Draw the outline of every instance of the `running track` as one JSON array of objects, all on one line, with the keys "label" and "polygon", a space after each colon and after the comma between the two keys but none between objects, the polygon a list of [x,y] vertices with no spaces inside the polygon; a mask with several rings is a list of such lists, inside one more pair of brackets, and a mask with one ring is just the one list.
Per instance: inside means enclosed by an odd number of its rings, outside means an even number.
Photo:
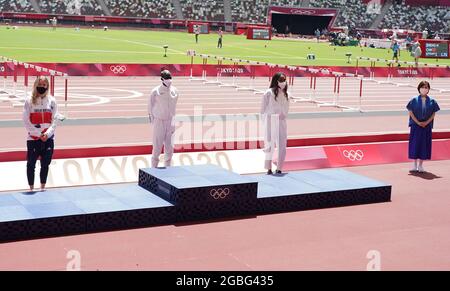
[{"label": "running track", "polygon": [[[62,79],[57,80],[56,91],[60,112],[66,114],[68,119],[61,124],[57,130],[58,148],[108,145],[125,145],[148,144],[152,136],[151,128],[147,122],[147,97],[151,89],[160,83],[156,77],[70,77],[69,86],[69,100],[66,108],[64,105]],[[405,85],[416,86],[418,79],[393,79],[402,86],[364,82],[361,108],[365,113],[349,113],[333,107],[319,107],[313,102],[293,102],[290,109],[291,115],[288,121],[288,133],[290,138],[375,134],[408,131],[405,105],[411,97],[417,93],[417,89]],[[204,84],[189,81],[187,77],[176,77],[173,84],[181,91],[177,112],[179,116],[209,115],[240,114],[254,114],[259,112],[261,99],[261,95],[250,92]],[[0,94],[0,132],[9,137],[3,141],[1,151],[23,149],[25,133],[20,122],[22,106],[18,99],[10,99]],[[430,94],[438,100],[442,110],[436,118],[435,131],[450,131],[450,91],[441,92],[433,91]],[[341,78],[340,104],[352,107],[359,107],[359,80]],[[317,78],[315,100],[326,102],[333,102],[333,78]],[[291,90],[294,97],[306,98],[311,96],[309,78],[296,78],[295,85]],[[448,79],[432,79],[432,86],[441,89],[450,89]],[[268,78],[257,78],[253,84],[256,89],[264,90],[268,85]],[[236,82],[244,87],[252,84],[249,78],[238,78]],[[202,140],[202,136],[191,135],[186,142]],[[225,132],[223,139],[234,139],[244,137],[235,135],[228,136]],[[248,133],[247,139],[262,137],[259,133],[254,134]],[[227,121],[218,121],[217,125],[226,128]],[[256,122],[250,121],[248,127],[257,126]],[[18,86],[18,94],[20,97],[22,87]],[[199,130],[204,134],[208,127]],[[9,78],[7,88],[12,88]],[[231,77],[223,81],[232,82]]]},{"label": "running track", "polygon": [[382,270],[450,270],[450,214],[448,207],[450,200],[448,192],[450,164],[444,161],[426,163],[426,168],[430,173],[419,177],[408,174],[409,164],[396,164],[348,168],[348,170],[393,184],[392,202],[387,203],[287,213],[195,224],[175,225],[73,236],[0,244],[0,270],[65,270],[69,259],[65,258],[69,250],[76,250],[81,254],[81,270],[297,270],[365,270],[369,260],[366,256],[369,251],[379,251]]},{"label": "running track", "polygon": [[[160,83],[158,78],[152,77],[70,77],[69,84],[69,97],[68,108],[70,118],[132,117],[147,115],[147,98],[152,88]],[[243,91],[237,91],[233,88],[220,87],[212,84],[208,85],[190,81],[185,77],[175,77],[174,82],[180,93],[180,97],[177,109],[177,114],[194,115],[194,106],[202,106],[203,114],[223,114],[258,113],[260,108],[261,95],[256,95],[251,92]],[[380,111],[403,110],[409,99],[418,92],[415,88],[370,82],[365,81],[363,85],[362,110],[367,111]],[[342,78],[340,89],[340,104],[353,107],[357,107],[359,103],[359,81],[353,78]],[[317,78],[315,100],[326,102],[333,102],[334,78]],[[433,91],[429,94],[438,100],[442,109],[450,109],[450,83],[446,78],[437,78],[430,81],[433,87],[449,90],[448,92],[440,93]],[[318,112],[340,111],[339,109],[329,107],[319,108],[314,103],[300,102],[291,104],[290,112]],[[309,78],[296,78],[294,86],[290,89],[295,97],[310,97]],[[20,119],[21,106],[11,108],[9,102],[1,102],[0,120]],[[63,84],[60,78],[56,84],[56,94],[61,111],[63,106]],[[265,91],[269,84],[268,78],[263,77],[255,79],[254,88]],[[413,78],[409,79],[394,79],[396,83],[405,85],[410,84],[416,87],[419,80]],[[236,83],[247,87],[252,84],[249,78],[237,78]],[[227,83],[232,83],[231,78],[222,78]],[[8,80],[8,88],[12,87],[11,80]],[[22,85],[17,87],[22,90]]]},{"label": "running track", "polygon": [[[426,168],[430,173],[420,176],[408,175],[409,163],[348,168],[351,171],[393,184],[392,202],[388,203],[288,213],[196,224],[175,225],[0,244],[0,269],[65,270],[68,262],[67,252],[73,249],[81,253],[81,268],[85,270],[109,270],[114,269],[137,270],[329,270],[365,270],[368,262],[367,253],[374,250],[380,253],[382,270],[450,270],[450,223],[448,190],[450,165],[447,161],[426,162]],[[70,85],[69,120],[64,122],[57,131],[58,147],[76,147],[105,144],[144,144],[151,140],[151,128],[144,122],[146,114],[146,95],[158,81],[154,78],[81,78],[71,78]],[[362,109],[370,112],[363,115],[342,113],[334,108],[318,108],[312,103],[293,104],[290,111],[295,114],[289,119],[289,137],[334,136],[407,131],[406,112],[402,112],[407,101],[416,91],[410,88],[367,83]],[[193,83],[178,77],[175,83],[182,93],[177,114],[194,115],[193,105],[203,105],[203,114],[258,113],[261,96],[228,88]],[[12,107],[10,100],[0,103],[0,132],[9,138],[2,141],[2,150],[24,147],[24,131],[18,128],[21,106]],[[448,94],[435,95],[444,111],[438,115],[435,125],[436,131],[448,131],[450,102]],[[332,80],[318,79],[316,98],[330,102],[333,91]],[[352,106],[357,104],[357,93],[353,85],[346,88],[343,81],[341,100]],[[293,90],[294,96],[305,97],[309,92],[308,79],[298,80]],[[119,124],[107,124],[116,117],[143,117],[136,122]],[[446,80],[434,80],[431,85],[445,89]],[[254,83],[261,89],[267,86],[267,79],[263,78]],[[82,103],[106,101],[102,104],[83,106]],[[82,125],[81,119],[88,120],[87,125]],[[61,95],[56,95],[62,105]]]}]

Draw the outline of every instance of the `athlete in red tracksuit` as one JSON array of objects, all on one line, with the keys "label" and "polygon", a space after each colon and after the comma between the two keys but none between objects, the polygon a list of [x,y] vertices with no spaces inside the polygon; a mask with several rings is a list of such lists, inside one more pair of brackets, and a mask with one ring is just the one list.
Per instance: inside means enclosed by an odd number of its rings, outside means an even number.
[{"label": "athlete in red tracksuit", "polygon": [[54,98],[48,94],[49,88],[49,80],[44,76],[37,78],[34,84],[31,98],[27,99],[24,104],[23,119],[25,127],[28,132],[27,143],[27,173],[28,183],[30,190],[34,189],[35,166],[38,158],[40,157],[40,163],[41,167],[40,174],[41,190],[45,190],[45,185],[47,181],[48,172],[52,157],[54,148],[54,133],[56,125],[57,104]]}]

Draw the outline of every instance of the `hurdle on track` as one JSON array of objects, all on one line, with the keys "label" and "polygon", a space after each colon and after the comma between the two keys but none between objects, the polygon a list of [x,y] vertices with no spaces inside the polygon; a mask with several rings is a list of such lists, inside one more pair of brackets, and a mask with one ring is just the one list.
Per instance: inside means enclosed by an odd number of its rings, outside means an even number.
[{"label": "hurdle on track", "polygon": [[[218,87],[230,87],[235,88],[239,91],[250,91],[257,92],[261,90],[255,89],[254,85],[255,73],[254,68],[250,66],[250,76],[249,83],[245,85],[239,84],[237,82],[238,68],[239,64],[256,65],[258,62],[218,56],[214,56],[202,54],[197,54],[193,51],[188,51],[188,54],[191,58],[191,71],[190,81],[200,81],[206,84],[215,84],[220,86]],[[208,60],[217,61],[217,72],[214,80],[209,80],[207,77]],[[195,77],[193,75],[193,69],[194,57],[199,57],[202,59],[201,72],[201,78]],[[231,63],[231,69],[227,69],[229,74],[231,71],[231,82],[225,82],[223,77],[225,66],[224,61]]]},{"label": "hurdle on track", "polygon": [[[3,78],[3,93],[0,94],[2,96],[2,100],[7,100],[11,102],[13,107],[23,106],[23,102],[27,99],[30,92],[29,83],[30,70],[36,72],[35,76],[44,75],[44,74],[49,76],[49,91],[50,95],[55,96],[55,86],[57,77],[62,77],[64,80],[64,115],[59,114],[58,119],[63,120],[66,118],[67,114],[68,92],[68,74],[55,70],[50,69],[40,66],[23,62],[3,56],[0,56],[1,63],[3,64],[2,68]],[[18,81],[18,75],[20,69],[23,69],[23,90],[19,90],[20,83]],[[8,86],[8,67],[12,77],[12,81],[11,90]]]},{"label": "hurdle on track", "polygon": [[[411,75],[416,69],[428,69],[428,78],[432,80],[434,76],[432,68],[437,68],[450,69],[450,66],[446,65],[435,64],[431,64],[420,62],[403,61],[399,61],[376,58],[362,57],[361,56],[357,58],[355,73],[358,74],[359,61],[370,61],[370,74],[369,79],[375,79],[375,71],[376,63],[379,62],[386,63],[388,66],[388,77],[386,81],[378,81],[382,84],[389,83],[392,79],[394,75],[394,71],[395,65],[403,65],[402,69],[406,69],[409,74],[405,74],[408,79],[417,78]],[[403,86],[407,86],[407,84],[403,84]]]},{"label": "hurdle on track", "polygon": [[[281,70],[285,71],[287,76],[287,80],[290,87],[293,102],[307,102],[314,103],[320,107],[332,107],[339,108],[346,111],[361,111],[361,101],[362,95],[359,96],[358,105],[357,107],[344,106],[340,104],[340,90],[341,78],[358,78],[360,85],[359,91],[362,94],[362,89],[363,77],[355,74],[329,71],[331,70],[309,68],[298,66],[292,66],[254,61],[195,53],[195,51],[188,51],[188,54],[191,58],[191,71],[190,81],[201,81],[205,84],[216,84],[220,87],[230,87],[234,88],[238,91],[250,91],[256,94],[262,94],[265,90],[260,90],[255,88],[254,84],[256,76],[256,66],[266,66],[268,69],[269,82],[274,72]],[[331,75],[334,79],[334,89],[331,103],[316,100],[316,89],[317,75]],[[295,80],[297,71],[302,71],[310,74],[310,89],[308,97],[296,97],[294,92],[296,82]],[[237,72],[239,64],[250,65],[250,77],[247,84],[243,85],[241,81],[237,82]],[[208,59],[217,61],[217,73],[214,80],[209,80],[207,74]],[[193,66],[195,57],[199,57],[202,59],[201,72],[201,78],[193,77]],[[231,77],[232,82],[225,82],[222,75],[224,66],[224,61],[231,63]]]},{"label": "hurdle on track", "polygon": [[[394,60],[378,59],[376,58],[358,57],[359,60],[370,61],[371,63],[371,68],[376,66],[375,65],[376,62],[386,62],[389,66],[388,79],[385,81],[375,79],[371,69],[370,73],[369,78],[364,79],[365,81],[374,82],[378,84],[386,84],[395,86],[400,87],[404,87],[417,88],[417,76],[414,77],[415,82],[412,85],[410,81],[412,78],[411,74],[407,74],[407,78],[410,80],[407,83],[394,81],[393,73],[394,65],[398,63]],[[418,65],[422,65],[425,67],[419,67],[422,69],[426,68],[429,69],[428,78],[432,80],[434,76],[432,68],[437,68],[450,69],[450,66],[447,65],[431,64],[421,62],[417,62]],[[412,71],[419,68],[415,62],[399,61],[399,64],[407,65],[407,67],[403,67],[408,71]],[[450,89],[438,88],[434,86],[430,89],[441,93],[446,93],[450,92]],[[358,63],[357,65],[356,72],[358,71]]]}]

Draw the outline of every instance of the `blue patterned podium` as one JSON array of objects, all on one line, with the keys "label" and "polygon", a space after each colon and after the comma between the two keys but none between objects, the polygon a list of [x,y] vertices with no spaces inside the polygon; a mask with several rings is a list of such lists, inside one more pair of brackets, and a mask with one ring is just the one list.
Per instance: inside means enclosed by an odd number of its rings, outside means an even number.
[{"label": "blue patterned podium", "polygon": [[281,176],[255,175],[251,177],[258,181],[258,214],[283,212],[335,207],[383,202],[389,202],[391,199],[391,186],[379,181],[341,169],[322,169],[316,170],[292,172]]},{"label": "blue patterned podium", "polygon": [[185,166],[165,168],[152,168],[140,169],[139,174],[139,185],[150,192],[157,195],[162,198],[177,206],[177,215],[179,221],[188,220],[208,219],[221,217],[251,214],[255,213],[257,197],[258,185],[256,180],[225,170],[217,166],[209,165],[202,165],[198,166]]},{"label": "blue patterned podium", "polygon": [[7,241],[43,237],[132,228],[231,217],[253,216],[271,213],[391,201],[391,186],[375,180],[340,169],[329,169],[293,172],[278,176],[258,175],[240,175],[212,165],[204,165],[151,169],[140,169],[138,185],[132,183],[50,189],[43,192],[20,192],[0,193],[0,241]]}]

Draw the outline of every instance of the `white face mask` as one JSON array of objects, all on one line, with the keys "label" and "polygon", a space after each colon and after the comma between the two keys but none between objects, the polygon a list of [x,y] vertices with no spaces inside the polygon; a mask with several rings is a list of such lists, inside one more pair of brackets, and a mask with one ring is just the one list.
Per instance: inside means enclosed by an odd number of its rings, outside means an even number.
[{"label": "white face mask", "polygon": [[284,89],[285,88],[287,84],[285,80],[284,82],[278,82],[278,86],[282,89]]},{"label": "white face mask", "polygon": [[420,88],[420,94],[424,96],[428,94],[429,93],[429,89],[427,88]]},{"label": "white face mask", "polygon": [[170,87],[172,83],[172,79],[165,79],[163,81],[162,79],[162,83],[167,87]]}]

